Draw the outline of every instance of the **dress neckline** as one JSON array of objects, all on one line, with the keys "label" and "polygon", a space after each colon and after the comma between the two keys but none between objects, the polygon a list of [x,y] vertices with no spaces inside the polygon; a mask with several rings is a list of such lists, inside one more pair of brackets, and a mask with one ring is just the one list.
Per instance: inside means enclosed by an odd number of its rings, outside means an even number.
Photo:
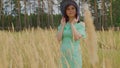
[{"label": "dress neckline", "polygon": [[[70,22],[67,22],[67,24],[70,24]],[[76,24],[78,23],[74,23],[74,25]]]}]

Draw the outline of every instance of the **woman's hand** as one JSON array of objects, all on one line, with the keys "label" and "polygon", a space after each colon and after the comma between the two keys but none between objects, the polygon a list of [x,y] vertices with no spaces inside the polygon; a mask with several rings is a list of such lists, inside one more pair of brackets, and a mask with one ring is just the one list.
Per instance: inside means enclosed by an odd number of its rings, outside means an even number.
[{"label": "woman's hand", "polygon": [[67,24],[66,23],[65,17],[62,17],[61,22],[62,27],[63,27]]},{"label": "woman's hand", "polygon": [[61,20],[61,25],[62,27],[58,33],[56,34],[58,35],[56,35],[59,42],[61,41],[64,29],[64,27],[66,24],[65,18],[63,16]]},{"label": "woman's hand", "polygon": [[71,21],[71,24],[77,23],[79,19],[79,17],[75,18]]}]

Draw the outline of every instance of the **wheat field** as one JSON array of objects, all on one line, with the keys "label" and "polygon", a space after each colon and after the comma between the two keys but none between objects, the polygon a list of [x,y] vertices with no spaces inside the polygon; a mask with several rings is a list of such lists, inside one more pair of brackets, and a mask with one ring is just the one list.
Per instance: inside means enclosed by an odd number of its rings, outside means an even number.
[{"label": "wheat field", "polygon": [[[56,34],[57,30],[55,29],[45,29],[37,28],[39,29],[34,29],[19,31],[21,32],[9,31],[0,31],[0,68],[57,68],[61,67],[61,65],[59,61],[60,55],[60,50],[59,52],[60,45],[57,40],[56,38]],[[119,66],[120,60],[120,32],[118,31],[114,31],[111,29],[107,31],[97,31],[97,41],[98,49],[99,63],[97,64],[97,68],[120,68],[120,64]],[[82,49],[83,64],[83,68],[92,68],[91,63],[90,65],[89,58],[87,48],[87,47],[83,39],[81,39],[81,45],[80,45]]]}]

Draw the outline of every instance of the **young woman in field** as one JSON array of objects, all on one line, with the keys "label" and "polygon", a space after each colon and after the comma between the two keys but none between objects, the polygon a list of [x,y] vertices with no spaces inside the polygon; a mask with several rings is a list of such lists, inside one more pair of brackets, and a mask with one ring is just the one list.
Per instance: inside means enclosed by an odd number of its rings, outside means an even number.
[{"label": "young woman in field", "polygon": [[67,67],[74,68],[82,68],[82,56],[80,48],[80,40],[83,36],[84,39],[86,35],[85,28],[85,27],[83,23],[80,23],[79,14],[79,8],[77,4],[72,0],[71,1],[67,1],[65,2],[64,0],[64,5],[62,2],[61,7],[61,9],[63,16],[61,20],[61,24],[58,26],[58,30],[57,37],[58,41],[62,42],[61,43],[60,49],[62,56],[61,55],[61,60],[62,68],[69,68]]}]

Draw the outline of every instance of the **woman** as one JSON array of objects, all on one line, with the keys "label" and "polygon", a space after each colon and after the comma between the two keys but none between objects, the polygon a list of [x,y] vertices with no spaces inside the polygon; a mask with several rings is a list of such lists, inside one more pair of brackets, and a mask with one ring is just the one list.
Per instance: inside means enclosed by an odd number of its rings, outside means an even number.
[{"label": "woman", "polygon": [[72,0],[71,1],[67,1],[63,3],[65,4],[61,4],[61,11],[63,15],[62,20],[61,18],[61,23],[58,27],[58,31],[57,36],[58,41],[61,41],[61,45],[60,48],[62,56],[61,57],[62,68],[69,68],[67,67],[74,68],[82,68],[82,58],[80,48],[80,38],[83,38],[81,37],[85,38],[86,34],[85,33],[85,28],[83,24],[82,23],[78,23],[80,22],[79,19],[79,8],[77,4]]}]

